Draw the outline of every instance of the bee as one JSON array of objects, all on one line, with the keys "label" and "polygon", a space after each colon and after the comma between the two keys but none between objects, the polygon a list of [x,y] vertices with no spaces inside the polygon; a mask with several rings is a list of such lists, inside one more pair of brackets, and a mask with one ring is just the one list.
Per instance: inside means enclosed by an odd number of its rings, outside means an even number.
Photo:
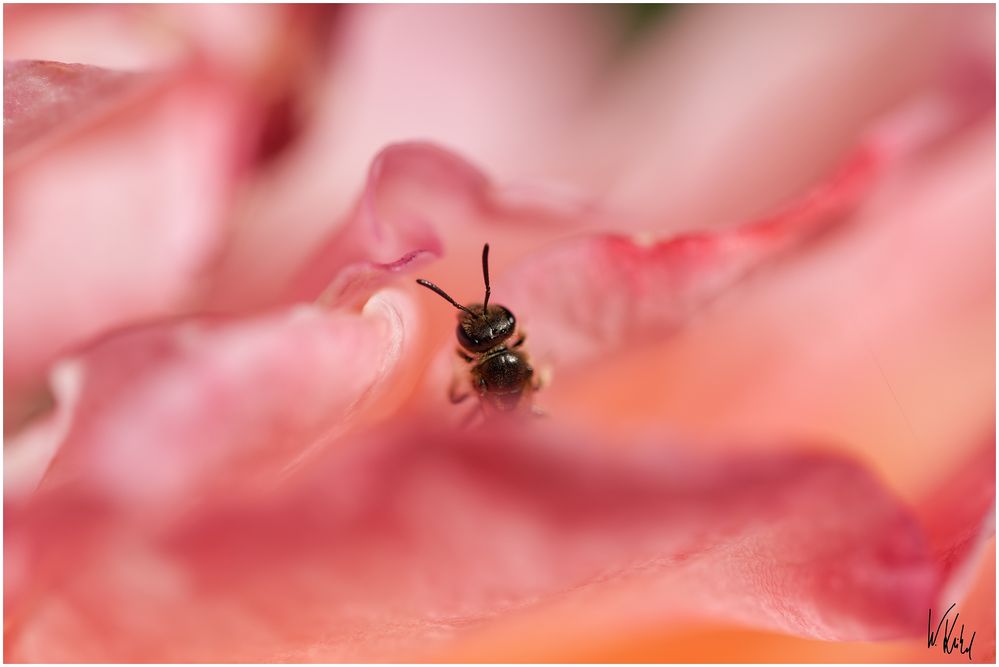
[{"label": "bee", "polygon": [[[477,395],[483,412],[511,413],[525,407],[535,414],[542,414],[531,403],[531,394],[540,388],[525,351],[521,349],[526,339],[524,334],[517,335],[515,315],[503,305],[489,303],[491,292],[488,267],[489,245],[485,243],[482,254],[482,268],[485,291],[484,302],[461,305],[434,283],[419,278],[416,282],[436,293],[459,310],[456,335],[459,346],[456,350],[458,356],[469,365],[469,378],[472,389]],[[449,399],[456,404],[468,398],[470,393],[461,393],[453,383],[449,391]]]}]

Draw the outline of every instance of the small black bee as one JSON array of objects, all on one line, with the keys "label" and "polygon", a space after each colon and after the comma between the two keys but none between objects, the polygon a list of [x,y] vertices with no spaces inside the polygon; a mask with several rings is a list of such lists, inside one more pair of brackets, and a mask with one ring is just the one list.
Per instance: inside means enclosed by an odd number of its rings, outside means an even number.
[{"label": "small black bee", "polygon": [[[525,352],[520,349],[525,340],[524,334],[518,335],[511,346],[505,343],[515,336],[516,321],[512,312],[503,306],[489,303],[491,291],[488,268],[489,245],[485,243],[482,254],[482,265],[485,293],[484,302],[462,306],[438,286],[426,280],[418,279],[417,283],[435,292],[459,310],[456,334],[460,347],[456,350],[459,357],[471,365],[470,374],[472,388],[478,394],[482,408],[499,412],[510,413],[525,405],[538,414],[530,403],[530,394],[540,388]],[[452,403],[459,403],[469,397],[468,393],[459,393],[453,384],[448,394]]]}]

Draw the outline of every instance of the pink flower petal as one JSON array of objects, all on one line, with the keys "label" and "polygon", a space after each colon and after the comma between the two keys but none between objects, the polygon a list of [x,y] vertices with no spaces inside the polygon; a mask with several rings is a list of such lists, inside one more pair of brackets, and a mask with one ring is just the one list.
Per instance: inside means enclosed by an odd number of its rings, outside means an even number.
[{"label": "pink flower petal", "polygon": [[[604,8],[512,5],[506,6],[453,6],[352,6],[345,9],[334,31],[327,79],[312,89],[318,100],[308,130],[275,168],[262,176],[245,201],[237,246],[230,257],[232,285],[237,285],[247,266],[253,265],[257,283],[244,290],[247,295],[281,286],[330,235],[331,227],[344,219],[358,191],[364,187],[365,172],[375,154],[395,142],[431,141],[461,152],[505,182],[553,178],[550,150],[560,147],[566,119],[582,103],[608,54],[615,26]],[[378,261],[397,261],[402,253]]]},{"label": "pink flower petal", "polygon": [[165,525],[118,513],[78,494],[57,492],[7,516],[5,549],[32,554],[33,595],[5,599],[9,619],[8,656],[19,660],[248,661],[414,659],[501,619],[563,606],[589,612],[611,632],[622,623],[672,623],[685,618],[711,618],[827,639],[880,639],[923,633],[926,609],[938,579],[917,523],[864,471],[851,463],[819,454],[781,454],[717,461],[685,455],[658,442],[617,450],[594,445],[586,438],[504,431],[449,433],[408,423],[395,433],[339,447],[328,460],[303,471],[279,494],[217,503]]},{"label": "pink flower petal", "polygon": [[[221,5],[103,4],[75,5],[12,5],[4,8],[5,27],[4,56],[6,60],[38,59],[71,63],[86,63],[104,68],[139,70],[169,68],[194,55],[238,77],[251,79],[279,62],[287,63],[296,56],[295,49],[304,46],[303,32],[296,23],[310,20],[313,32],[327,28],[320,15],[326,11],[295,5]],[[298,39],[290,49],[284,39]]]},{"label": "pink flower petal", "polygon": [[165,67],[181,58],[185,45],[177,31],[168,29],[149,6],[117,4],[61,4],[4,6],[4,60],[44,60],[68,63],[86,63],[104,68],[120,68],[139,71]]},{"label": "pink flower petal", "polygon": [[42,62],[5,64],[5,134],[14,153],[5,170],[5,381],[11,388],[38,381],[52,359],[86,339],[125,322],[169,314],[190,298],[225,233],[224,212],[236,171],[245,118],[236,97],[221,83],[193,70],[153,78],[147,75],[125,75],[90,67]]},{"label": "pink flower petal", "polygon": [[[601,214],[588,202],[574,194],[547,187],[499,186],[461,157],[432,144],[415,142],[390,145],[376,155],[369,169],[368,180],[351,214],[305,259],[298,259],[295,271],[287,277],[275,276],[270,266],[260,266],[261,261],[291,263],[282,253],[296,248],[272,238],[267,252],[247,255],[246,234],[236,239],[237,247],[225,260],[211,302],[215,308],[228,309],[322,298],[330,304],[348,304],[364,298],[403,270],[413,271],[426,260],[440,257],[444,251],[442,237],[450,239],[445,269],[467,275],[467,252],[479,254],[483,238],[490,239],[508,253],[536,246],[568,229],[595,224]],[[270,234],[280,231],[277,226],[261,231]]]},{"label": "pink flower petal", "polygon": [[[791,433],[810,440],[836,443],[870,465],[892,488],[914,503],[940,481],[940,451],[956,462],[966,459],[995,419],[995,121],[990,117],[886,173],[867,201],[838,232],[758,274],[659,344],[640,346],[610,338],[606,347],[595,337],[586,346],[602,362],[579,367],[578,372],[559,372],[538,400],[550,413],[613,429],[642,428],[663,423],[699,441],[768,440],[775,433]],[[579,285],[570,293],[544,299],[557,316],[561,302],[587,298],[591,286]],[[537,326],[549,327],[540,295],[534,307],[539,325],[524,320],[531,352]],[[565,346],[577,345],[571,331],[565,333]],[[497,287],[494,297],[502,303],[508,295]]]},{"label": "pink flower petal", "polygon": [[42,61],[16,61],[4,63],[4,158],[16,158],[19,152],[35,143],[42,143],[58,139],[60,135],[84,125],[102,112],[106,113],[130,94],[135,95],[156,82],[156,77],[83,65],[75,65]]},{"label": "pink flower petal", "polygon": [[645,224],[674,231],[697,229],[764,214],[824,176],[866,132],[871,119],[940,85],[953,86],[976,71],[986,85],[994,81],[995,11],[989,6],[749,6],[685,7],[655,29],[614,72],[583,122],[569,126],[564,166],[575,182],[606,198]]},{"label": "pink flower petal", "polygon": [[799,201],[771,217],[720,231],[685,235],[651,244],[617,235],[590,236],[558,244],[525,260],[498,280],[497,297],[514,310],[531,338],[531,350],[541,363],[565,367],[578,364],[629,346],[653,341],[670,335],[689,320],[704,305],[735,284],[752,271],[807,238],[841,220],[867,191],[880,159],[873,151],[862,151],[838,173]]},{"label": "pink flower petal", "polygon": [[[137,512],[185,507],[207,494],[245,491],[269,486],[354,426],[375,406],[379,414],[392,409],[396,401],[388,396],[396,383],[407,384],[399,369],[406,367],[415,327],[413,309],[405,299],[388,292],[373,297],[362,315],[330,313],[314,307],[300,307],[244,321],[224,322],[194,321],[130,330],[102,341],[84,354],[79,361],[82,385],[73,401],[59,406],[51,421],[69,425],[47,431],[52,437],[65,436],[43,482],[43,488],[71,484],[91,488],[135,506]],[[31,442],[36,448],[51,449],[50,443]]]},{"label": "pink flower petal", "polygon": [[949,581],[937,603],[945,602],[944,608],[964,596],[968,585],[990,540],[995,536],[996,472],[996,438],[993,430],[965,460],[950,464],[952,453],[948,451],[938,462],[941,469],[952,468],[945,474],[940,474],[938,486],[922,500],[920,507],[922,520],[927,527],[935,559],[942,564]]},{"label": "pink flower petal", "polygon": [[867,138],[831,176],[772,216],[723,229],[682,235],[656,243],[611,236],[585,238],[562,244],[527,260],[500,281],[497,294],[514,308],[531,332],[534,348],[543,362],[559,365],[578,363],[621,348],[666,337],[688,321],[697,310],[745,277],[749,272],[810,237],[841,222],[894,175],[982,123],[992,106],[981,101],[978,89],[951,94],[928,95],[896,110],[867,129]]}]

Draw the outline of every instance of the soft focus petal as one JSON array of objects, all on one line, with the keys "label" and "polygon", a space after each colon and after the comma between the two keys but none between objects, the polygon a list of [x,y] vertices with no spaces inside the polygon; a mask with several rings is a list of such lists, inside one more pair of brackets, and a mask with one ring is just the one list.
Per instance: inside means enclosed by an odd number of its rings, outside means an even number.
[{"label": "soft focus petal", "polygon": [[935,152],[932,160],[915,163],[895,175],[841,233],[743,283],[737,298],[722,299],[664,344],[632,350],[622,358],[604,357],[604,362],[553,382],[544,399],[551,412],[623,427],[666,423],[699,439],[751,435],[764,440],[772,433],[789,433],[847,446],[913,502],[939,480],[941,456],[961,462],[995,421],[995,175],[994,131],[991,120]]},{"label": "soft focus petal", "polygon": [[299,261],[293,273],[282,280],[273,280],[268,268],[258,264],[277,258],[290,247],[275,240],[265,254],[245,255],[245,236],[239,236],[224,263],[210,301],[215,308],[238,308],[265,303],[323,299],[336,304],[351,303],[404,269],[411,271],[423,261],[443,255],[443,238],[449,239],[445,261],[434,266],[435,275],[467,276],[467,256],[479,254],[483,238],[502,248],[495,266],[501,270],[508,256],[537,246],[571,229],[595,225],[600,216],[591,203],[569,192],[544,187],[504,186],[492,182],[481,171],[456,154],[432,144],[415,142],[388,146],[373,158],[365,185],[351,214],[327,236],[305,261]]},{"label": "soft focus petal", "polygon": [[920,502],[921,518],[927,528],[935,559],[943,565],[949,584],[937,602],[945,607],[964,596],[970,580],[981,559],[981,555],[995,535],[996,431],[992,431],[980,441],[977,448],[969,448],[970,454],[965,460],[950,464],[941,461],[938,486]]},{"label": "soft focus petal", "polygon": [[492,618],[552,608],[577,609],[583,626],[613,630],[637,623],[707,617],[830,639],[869,639],[915,635],[923,631],[924,610],[936,590],[937,576],[917,523],[871,477],[849,462],[817,454],[781,454],[714,461],[681,454],[658,441],[632,447],[626,455],[578,436],[561,438],[504,431],[449,433],[411,423],[392,434],[338,448],[326,462],[310,468],[281,494],[263,496],[258,502],[219,502],[165,525],[125,516],[82,496],[55,492],[8,516],[6,549],[31,555],[32,592],[7,598],[8,656],[23,660],[318,660],[398,658],[480,629]]},{"label": "soft focus petal", "polygon": [[[379,415],[393,408],[385,393],[405,378],[399,376],[418,328],[410,302],[390,291],[372,297],[362,315],[335,313],[303,306],[251,319],[235,321],[190,321],[130,330],[98,343],[77,361],[83,385],[48,418],[56,425],[43,433],[63,439],[43,483],[51,488],[67,484],[96,490],[142,511],[180,509],[208,494],[270,486],[349,429],[376,405]],[[51,443],[28,432],[29,442],[12,441],[7,450],[52,449]]]},{"label": "soft focus petal", "polygon": [[84,340],[125,322],[169,314],[188,299],[224,237],[224,214],[238,167],[243,111],[223,83],[193,69],[155,77],[126,77],[94,68],[41,62],[7,64],[5,68],[5,132],[11,131],[10,154],[5,169],[5,383],[9,389],[38,381],[51,359]]},{"label": "soft focus petal", "polygon": [[330,5],[227,4],[117,5],[35,5],[5,6],[4,53],[6,59],[34,59],[87,64],[118,70],[142,71],[172,69],[193,61],[226,79],[226,85],[241,89],[250,103],[263,112],[262,124],[245,140],[258,163],[266,163],[287,148],[300,133],[324,69],[331,25],[340,9]]},{"label": "soft focus petal", "polygon": [[[442,662],[667,662],[761,662],[779,655],[786,662],[954,662],[953,658],[937,649],[928,652],[925,635],[917,639],[876,642],[841,641],[833,642],[810,640],[781,633],[750,631],[727,624],[690,617],[667,624],[651,620],[612,631],[606,621],[592,622],[593,632],[582,632],[579,624],[588,622],[571,604],[555,608],[511,616],[460,639],[433,658]],[[968,460],[952,465],[940,459],[939,487],[919,500],[919,518],[928,531],[932,558],[942,570],[944,584],[931,607],[940,611],[954,603],[968,629],[965,638],[976,632],[972,661],[980,664],[995,661],[995,634],[989,630],[995,623],[995,438],[992,434],[963,449],[974,451]]]},{"label": "soft focus petal", "polygon": [[[827,641],[797,637],[781,633],[749,630],[718,623],[680,623],[667,627],[653,622],[634,625],[620,632],[610,633],[606,627],[594,627],[592,632],[582,632],[564,617],[535,615],[511,620],[508,624],[497,624],[433,657],[439,662],[586,663],[764,663],[777,660],[782,663],[828,664],[833,663],[946,663],[967,662],[967,655],[957,658],[940,650],[927,648],[925,635],[908,640],[872,642],[866,641]],[[992,664],[996,658],[994,637],[996,576],[995,545],[994,539],[979,566],[973,591],[965,598],[959,599],[960,621],[967,624],[966,639],[976,630],[971,663]]]},{"label": "soft focus petal", "polygon": [[565,153],[567,174],[594,194],[601,193],[645,225],[676,232],[760,215],[787,200],[832,169],[861,138],[872,118],[937,85],[962,87],[970,75],[994,81],[995,9],[989,6],[747,6],[685,6],[647,38],[613,75],[585,121],[573,126]]},{"label": "soft focus petal", "polygon": [[834,177],[804,198],[769,218],[720,231],[681,236],[651,244],[618,236],[589,236],[559,244],[535,254],[504,275],[497,288],[497,296],[514,309],[531,336],[531,347],[540,362],[568,368],[632,346],[668,337],[689,320],[700,308],[769,260],[843,218],[869,188],[878,159],[873,153],[862,152]]},{"label": "soft focus petal", "polygon": [[234,276],[251,263],[263,290],[288,278],[344,217],[357,192],[362,189],[367,165],[376,153],[392,142],[430,140],[458,151],[486,167],[504,181],[533,179],[554,148],[565,118],[583,100],[607,53],[615,25],[607,21],[606,8],[553,6],[353,6],[346,10],[335,30],[330,57],[332,75],[319,89],[319,97],[308,115],[312,122],[293,149],[247,193],[238,243],[230,258]]},{"label": "soft focus petal", "polygon": [[289,46],[283,42],[291,31],[303,37],[296,24],[300,17],[315,19],[318,12],[299,6],[264,5],[133,5],[109,4],[73,5],[5,5],[4,58],[10,60],[35,59],[88,64],[105,68],[139,70],[173,66],[195,54],[240,77],[255,78],[289,54],[281,51]]},{"label": "soft focus petal", "polygon": [[[82,383],[81,365],[75,361],[65,361],[57,364],[50,375],[49,387],[52,403],[42,403],[40,409],[49,413],[44,416],[36,418],[14,436],[5,437],[3,455],[4,499],[27,497],[36,489],[70,430]],[[59,407],[55,412],[50,411],[54,405]]]},{"label": "soft focus petal", "polygon": [[11,61],[4,64],[4,158],[16,162],[26,159],[23,154],[38,151],[85,126],[88,122],[128,100],[129,96],[139,95],[157,82],[157,77],[90,66],[36,61]]},{"label": "soft focus petal", "polygon": [[[934,452],[944,442],[970,447],[994,421],[994,112],[991,99],[984,108],[980,81],[969,90],[928,95],[878,121],[867,130],[867,153],[875,158],[868,186],[854,191],[862,205],[835,234],[827,234],[807,252],[794,254],[744,283],[742,291],[689,319],[689,308],[712,282],[727,277],[725,262],[685,265],[682,239],[657,247],[672,248],[672,275],[652,259],[669,255],[618,240],[629,251],[580,257],[544,268],[544,257],[571,256],[570,245],[539,256],[537,269],[525,258],[523,270],[502,279],[497,299],[510,295],[542,363],[581,349],[592,363],[554,382],[542,399],[553,414],[612,424],[614,428],[669,423],[680,431],[700,437],[754,435],[765,439],[777,431],[842,443],[867,460],[912,501],[927,491],[938,472]],[[753,228],[734,228],[695,238],[714,240],[709,249]],[[678,283],[677,274],[702,280]],[[957,449],[950,454],[959,461],[968,453]],[[640,345],[658,336],[662,345]],[[835,179],[825,193],[835,193]]]},{"label": "soft focus petal", "polygon": [[161,21],[154,20],[145,6],[108,4],[104,5],[65,4],[55,5],[4,5],[4,60],[45,60],[69,63],[86,63],[104,68],[140,70],[163,67],[175,62],[183,56],[184,44],[177,33],[166,29]]}]

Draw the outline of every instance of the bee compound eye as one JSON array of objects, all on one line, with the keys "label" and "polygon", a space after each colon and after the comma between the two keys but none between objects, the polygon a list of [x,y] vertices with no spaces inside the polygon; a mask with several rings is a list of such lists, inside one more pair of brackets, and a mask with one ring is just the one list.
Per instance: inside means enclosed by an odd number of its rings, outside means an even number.
[{"label": "bee compound eye", "polygon": [[471,351],[475,351],[479,344],[479,341],[472,339],[467,332],[463,322],[459,322],[456,328],[456,336],[460,345],[465,348]]}]

